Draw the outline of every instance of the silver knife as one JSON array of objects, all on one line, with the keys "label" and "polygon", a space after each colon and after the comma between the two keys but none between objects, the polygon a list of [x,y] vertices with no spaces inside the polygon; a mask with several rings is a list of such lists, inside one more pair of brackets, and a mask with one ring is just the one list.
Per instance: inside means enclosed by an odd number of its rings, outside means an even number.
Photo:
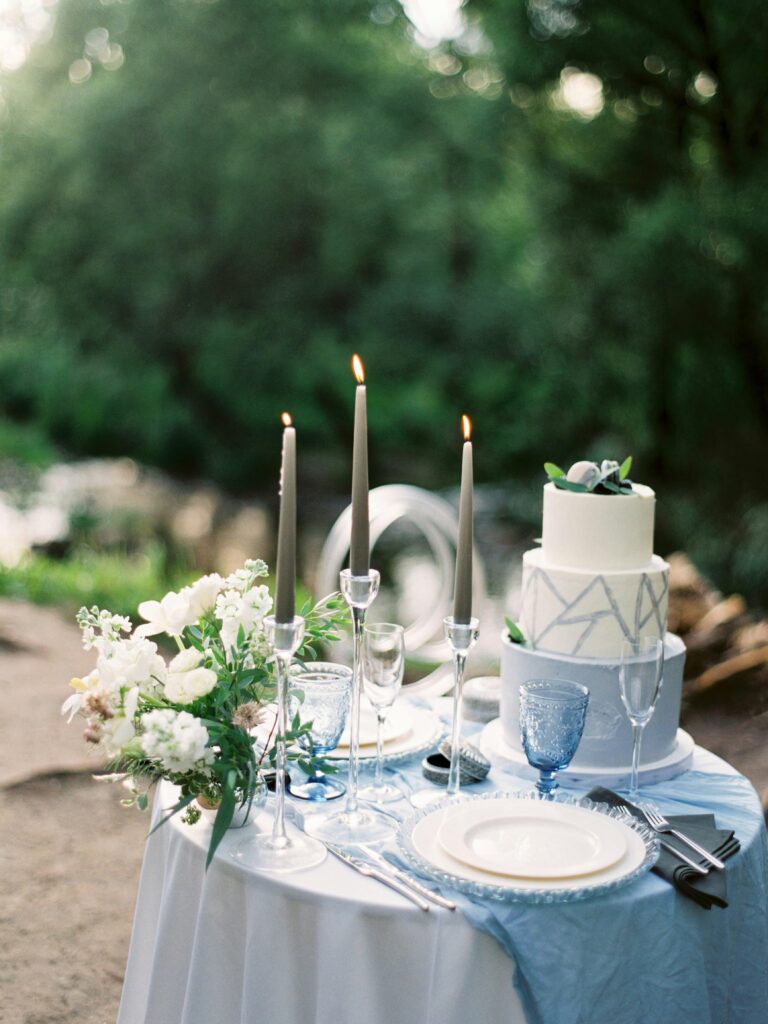
[{"label": "silver knife", "polygon": [[409,887],[392,875],[357,858],[347,853],[334,845],[326,844],[328,850],[338,858],[365,876],[373,878],[396,891],[412,902],[423,911],[429,911],[429,903]]},{"label": "silver knife", "polygon": [[695,871],[700,874],[705,876],[709,874],[709,869],[701,866],[688,857],[677,848],[660,838],[659,841],[661,846],[667,850]]},{"label": "silver knife", "polygon": [[433,891],[386,859],[379,851],[366,847],[362,847],[366,856],[371,858],[376,863],[403,883],[425,898],[446,909],[452,911],[456,910],[456,904],[441,895]]}]

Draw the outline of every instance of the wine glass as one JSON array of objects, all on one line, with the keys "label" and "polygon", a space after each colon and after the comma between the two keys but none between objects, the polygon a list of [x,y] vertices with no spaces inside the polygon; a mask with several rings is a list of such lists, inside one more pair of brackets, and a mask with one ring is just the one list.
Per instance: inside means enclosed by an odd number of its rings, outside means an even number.
[{"label": "wine glass", "polygon": [[583,685],[566,680],[552,679],[538,679],[520,685],[520,723],[522,744],[529,764],[540,772],[536,790],[546,799],[554,799],[553,791],[557,788],[556,772],[567,767],[575,754],[582,736],[589,699],[589,690]]},{"label": "wine glass", "polygon": [[403,793],[395,786],[383,781],[383,752],[384,732],[387,716],[400,691],[403,681],[405,661],[404,630],[402,626],[390,623],[378,623],[365,626],[363,632],[363,685],[366,696],[375,709],[377,718],[377,752],[374,782],[360,790],[360,798],[377,803],[402,799]]},{"label": "wine glass", "polygon": [[[291,691],[303,693],[301,707],[302,717],[311,722],[311,745],[313,753],[321,756],[336,748],[347,720],[351,696],[352,669],[335,663],[319,662],[308,666],[293,666],[290,677]],[[342,796],[347,790],[344,784],[316,768],[305,782],[297,784],[291,783],[290,796],[316,801],[328,801]]]},{"label": "wine glass", "polygon": [[640,756],[643,732],[654,712],[661,688],[664,656],[664,641],[657,637],[646,637],[636,641],[624,641],[622,645],[620,667],[620,695],[632,727],[633,737],[633,752],[629,796],[634,801],[638,798]]}]

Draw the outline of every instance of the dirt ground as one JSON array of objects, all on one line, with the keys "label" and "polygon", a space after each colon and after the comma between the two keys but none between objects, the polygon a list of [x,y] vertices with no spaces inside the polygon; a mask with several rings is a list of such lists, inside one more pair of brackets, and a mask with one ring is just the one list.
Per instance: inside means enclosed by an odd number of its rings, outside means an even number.
[{"label": "dirt ground", "polygon": [[95,783],[88,776],[58,776],[18,785],[0,794],[0,944],[0,1019],[4,1024],[114,1024],[121,989],[143,849],[147,818],[134,810],[121,807],[115,787]]},{"label": "dirt ground", "polygon": [[[58,612],[0,600],[0,682],[3,712],[0,722],[0,1024],[113,1024],[119,1001],[148,818],[133,809],[121,808],[118,788],[90,780],[90,763],[76,722],[68,728],[58,713],[71,676],[88,670],[91,658],[80,649],[78,630]],[[699,742],[720,754],[749,776],[764,799],[768,793],[768,712],[755,714],[755,701],[734,702],[715,692],[685,710],[685,725]]]}]

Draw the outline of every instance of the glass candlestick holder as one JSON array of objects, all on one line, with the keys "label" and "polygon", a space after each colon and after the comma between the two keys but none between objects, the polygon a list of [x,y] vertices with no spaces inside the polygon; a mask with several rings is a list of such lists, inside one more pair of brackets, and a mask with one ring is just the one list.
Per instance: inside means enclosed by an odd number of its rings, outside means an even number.
[{"label": "glass candlestick holder", "polygon": [[359,785],[360,709],[363,686],[363,630],[368,609],[377,596],[380,582],[380,574],[371,568],[367,575],[353,575],[349,568],[340,572],[340,590],[350,609],[353,626],[353,670],[352,693],[349,723],[350,729],[349,766],[345,808],[341,811],[325,815],[313,815],[305,820],[305,831],[323,841],[341,845],[353,845],[379,842],[390,838],[397,829],[392,817],[380,814],[371,807],[360,808],[358,792]]},{"label": "glass candlestick holder", "polygon": [[463,713],[463,690],[466,661],[469,652],[479,638],[479,619],[471,618],[469,623],[457,623],[451,615],[444,619],[444,631],[453,654],[454,682],[451,745],[451,755],[447,793],[449,799],[458,799],[460,788],[461,728]]},{"label": "glass candlestick holder", "polygon": [[277,871],[290,871],[308,868],[323,862],[327,852],[323,844],[293,829],[288,833],[285,820],[286,770],[286,734],[289,717],[289,675],[292,659],[304,636],[304,618],[295,615],[291,623],[278,622],[273,615],[265,618],[265,633],[275,656],[277,685],[276,760],[275,802],[272,832],[257,835],[243,840],[232,853],[234,857],[249,868]]},{"label": "glass candlestick holder", "polygon": [[451,755],[447,790],[436,788],[419,790],[410,796],[410,801],[414,806],[421,808],[445,799],[458,800],[460,793],[461,763],[461,726],[463,714],[463,690],[466,661],[469,652],[479,638],[479,620],[472,617],[468,623],[457,623],[451,615],[443,620],[445,636],[451,648],[453,658],[454,680],[451,737]]}]

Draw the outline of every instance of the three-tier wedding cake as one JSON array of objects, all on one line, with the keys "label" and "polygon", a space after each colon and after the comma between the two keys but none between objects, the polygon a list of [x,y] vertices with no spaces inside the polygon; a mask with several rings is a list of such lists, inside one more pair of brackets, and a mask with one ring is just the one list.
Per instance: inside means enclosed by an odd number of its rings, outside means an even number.
[{"label": "three-tier wedding cake", "polygon": [[504,631],[501,664],[501,740],[508,749],[522,758],[519,721],[519,685],[529,679],[560,678],[580,682],[590,689],[590,703],[583,737],[570,769],[572,775],[622,772],[631,765],[632,730],[621,701],[619,676],[622,641],[664,636],[663,686],[655,712],[644,733],[642,763],[672,768],[683,760],[690,742],[678,729],[685,648],[680,638],[666,632],[669,566],[653,552],[655,495],[651,488],[625,480],[617,463],[577,463],[566,475],[551,465],[552,481],[544,485],[542,546],[524,553],[519,643]]}]

